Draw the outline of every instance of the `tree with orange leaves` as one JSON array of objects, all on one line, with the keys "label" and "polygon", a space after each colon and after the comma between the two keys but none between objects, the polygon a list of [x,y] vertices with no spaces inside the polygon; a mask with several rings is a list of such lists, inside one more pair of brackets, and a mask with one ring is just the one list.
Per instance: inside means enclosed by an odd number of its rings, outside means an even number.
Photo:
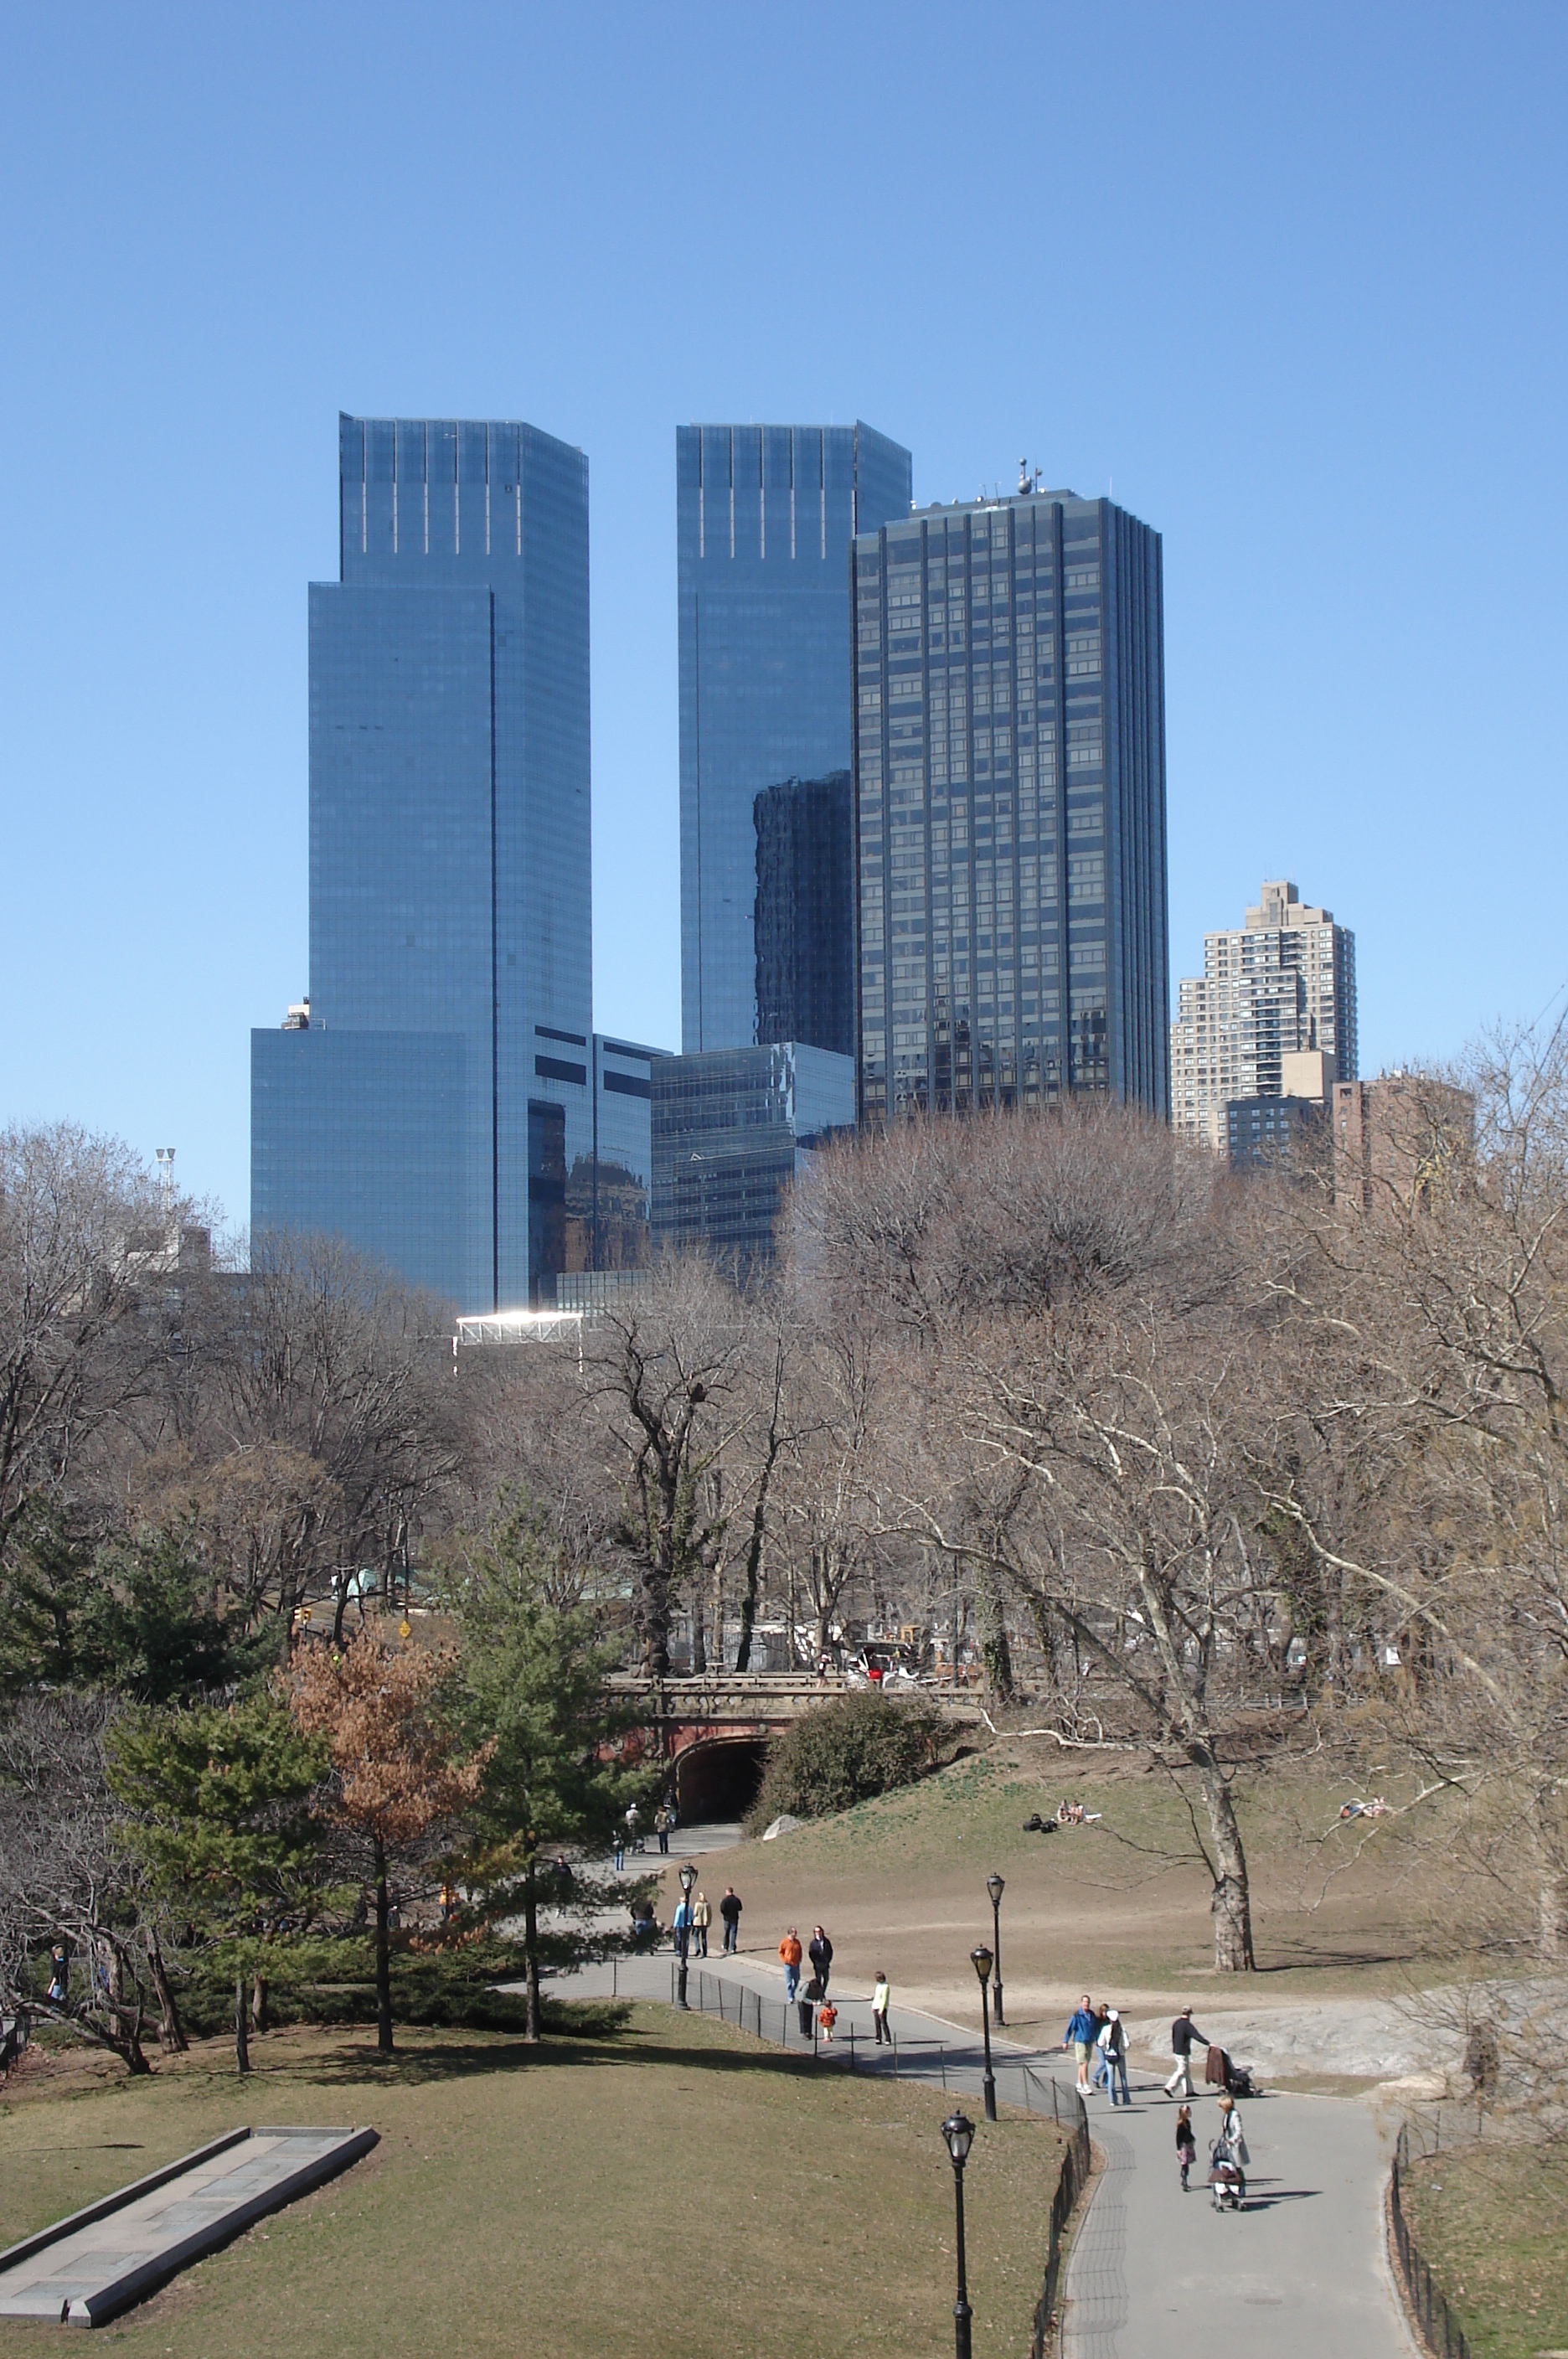
[{"label": "tree with orange leaves", "polygon": [[302,1732],[326,1738],[332,1772],[327,1810],[332,1823],[355,1847],[374,1894],[378,2053],[393,2053],[390,1976],[388,1863],[422,1854],[475,1798],[490,1746],[457,1759],[443,1707],[456,1666],[452,1650],[397,1646],[364,1633],[344,1646],[306,1645],[296,1656],[290,1677],[290,1711]]}]

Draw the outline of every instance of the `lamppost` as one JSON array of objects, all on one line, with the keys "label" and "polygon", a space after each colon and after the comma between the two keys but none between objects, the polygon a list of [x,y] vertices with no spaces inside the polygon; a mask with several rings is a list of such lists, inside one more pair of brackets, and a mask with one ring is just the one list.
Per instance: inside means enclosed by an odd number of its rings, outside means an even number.
[{"label": "lamppost", "polygon": [[688,2009],[687,1987],[689,1950],[691,1932],[691,1895],[696,1880],[697,1872],[693,1864],[689,1862],[682,1864],[677,1875],[683,1896],[681,1927],[677,2006],[681,2009]]},{"label": "lamppost", "polygon": [[993,1906],[995,1965],[993,1988],[995,2022],[998,2027],[1005,2027],[1003,2006],[1003,1987],[1000,1964],[999,1932],[999,1908],[1005,1887],[1005,1880],[1000,1874],[993,1872],[987,1880],[987,1890]]},{"label": "lamppost", "polygon": [[985,2065],[983,2081],[985,2118],[993,2124],[997,2120],[995,2084],[991,2058],[988,1984],[993,1963],[993,1953],[982,1944],[970,1952],[981,1988],[985,2049]]},{"label": "lamppost", "polygon": [[955,2359],[971,2359],[971,2328],[972,2311],[967,2299],[966,2279],[964,2194],[964,2171],[975,2127],[960,2110],[942,2124],[942,2134],[949,2148],[954,2172],[956,2218],[957,2296],[954,2307]]}]

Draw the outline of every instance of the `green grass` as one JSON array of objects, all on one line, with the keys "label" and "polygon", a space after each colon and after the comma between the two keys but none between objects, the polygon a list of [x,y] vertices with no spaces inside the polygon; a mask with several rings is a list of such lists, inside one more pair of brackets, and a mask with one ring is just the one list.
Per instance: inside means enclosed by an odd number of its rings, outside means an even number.
[{"label": "green grass", "polygon": [[[485,2033],[411,2032],[391,2066],[377,2065],[366,2036],[291,2029],[255,2043],[257,2072],[242,2087],[214,2042],[139,2083],[54,2062],[0,2108],[0,2243],[7,2243],[242,2121],[372,2123],[382,2134],[376,2152],[343,2179],[271,2219],[95,2339],[135,2354],[355,2359],[420,2350],[620,2359],[628,2352],[680,2348],[683,2359],[773,2359],[792,2349],[905,2358],[951,2350],[953,2192],[940,2093],[864,2081],[781,2058],[717,2025],[639,2006],[616,2038],[551,2042],[538,2052]],[[1050,2128],[1020,2117],[980,2129],[967,2175],[969,2257],[976,2359],[1020,2349],[1038,2292],[1060,2149]],[[57,2329],[0,2324],[0,2354],[38,2354]]]},{"label": "green grass", "polygon": [[1516,2142],[1457,2149],[1415,2163],[1402,2188],[1406,2218],[1417,2245],[1465,2333],[1476,2359],[1535,2359],[1538,2353],[1568,2349],[1568,2281],[1563,2266],[1568,2248],[1568,2147],[1536,2147]]}]

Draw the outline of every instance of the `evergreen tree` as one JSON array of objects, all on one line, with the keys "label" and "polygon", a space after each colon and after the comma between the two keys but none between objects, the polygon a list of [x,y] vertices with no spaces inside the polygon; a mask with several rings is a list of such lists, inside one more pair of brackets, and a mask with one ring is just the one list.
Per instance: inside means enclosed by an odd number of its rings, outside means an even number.
[{"label": "evergreen tree", "polygon": [[[607,1852],[628,1803],[646,1799],[660,1781],[660,1771],[644,1763],[635,1711],[614,1701],[605,1680],[622,1655],[561,1561],[546,1520],[526,1499],[504,1498],[485,1538],[468,1550],[449,1585],[449,1603],[462,1622],[463,1678],[469,1722],[492,1745],[474,1815],[476,1840],[462,1869],[472,1897],[488,1918],[520,1914],[523,1919],[528,2038],[539,2038],[540,1955],[565,1965],[607,1945],[587,1932],[588,1919],[614,1897],[582,1862],[583,1852]],[[557,1872],[546,1883],[539,1856],[579,1854],[569,1895]],[[538,1919],[541,1898],[559,1905],[563,1912],[547,1941]]]}]

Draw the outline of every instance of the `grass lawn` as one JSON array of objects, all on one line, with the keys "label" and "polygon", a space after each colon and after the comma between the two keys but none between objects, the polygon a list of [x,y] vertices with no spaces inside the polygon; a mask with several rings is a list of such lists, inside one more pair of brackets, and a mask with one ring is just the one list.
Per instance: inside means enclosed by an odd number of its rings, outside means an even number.
[{"label": "grass lawn", "polygon": [[[1214,1986],[1210,1889],[1181,1799],[1171,1782],[1127,1755],[1062,1756],[1055,1748],[1008,1738],[920,1783],[766,1843],[748,1843],[713,1861],[708,1881],[734,1882],[744,1901],[743,1945],[769,1956],[787,1923],[828,1925],[846,1986],[867,1988],[878,1964],[889,1967],[898,1998],[966,2020],[974,2006],[968,1951],[992,1930],[985,1878],[996,1867],[1007,1878],[1001,1930],[1009,2024],[1027,2036],[1060,2038],[1062,2006],[1083,1989],[1195,1999]],[[1297,1997],[1370,1995],[1423,1979],[1434,1927],[1431,1859],[1400,1820],[1341,1829],[1336,1812],[1354,1788],[1320,1771],[1285,1768],[1268,1779],[1237,1779],[1237,1804],[1251,1866],[1259,1975],[1247,1978],[1246,2004]],[[1104,1814],[1097,1824],[1029,1835],[1022,1823],[1035,1811],[1048,1817],[1065,1795]],[[671,1856],[660,1917],[673,1907]]]},{"label": "grass lawn", "polygon": [[[244,2122],[372,2124],[382,2144],[346,2176],[273,2218],[93,2339],[135,2354],[354,2359],[423,2350],[589,2359],[680,2348],[683,2359],[774,2359],[787,2350],[911,2356],[952,2351],[953,2202],[940,2093],[813,2071],[706,2020],[639,2006],[610,2038],[553,2040],[534,2054],[505,2036],[412,2031],[390,2067],[376,2063],[372,2034],[285,2030],[253,2044],[254,2076],[240,2085],[227,2048],[208,2042],[136,2083],[73,2057],[31,2062],[0,2103],[0,2245]],[[979,2129],[967,2174],[968,2252],[976,2359],[1024,2348],[1043,2269],[1048,2212],[1061,2155],[1054,2131],[1022,2116]],[[59,2338],[55,2325],[0,2324],[0,2354],[39,2354]]]},{"label": "grass lawn", "polygon": [[1423,2256],[1463,2327],[1476,2359],[1536,2359],[1536,2354],[1568,2349],[1568,2282],[1563,2265],[1568,2250],[1568,2151],[1498,2144],[1451,2150],[1415,2163],[1401,2190],[1408,2223]]}]

